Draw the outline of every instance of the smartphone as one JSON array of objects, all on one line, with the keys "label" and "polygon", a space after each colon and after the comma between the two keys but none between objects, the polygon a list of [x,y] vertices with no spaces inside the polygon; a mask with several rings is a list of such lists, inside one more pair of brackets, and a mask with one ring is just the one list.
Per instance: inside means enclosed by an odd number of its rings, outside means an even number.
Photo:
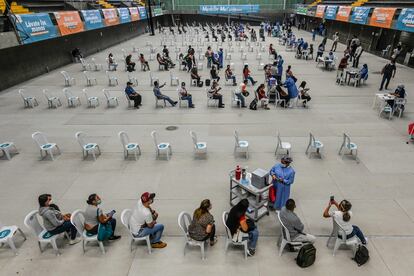
[{"label": "smartphone", "polygon": [[113,216],[116,212],[117,211],[113,210],[109,213],[108,212],[108,216]]},{"label": "smartphone", "polygon": [[330,196],[330,202],[333,202],[334,200],[334,196],[332,196],[334,195]]}]

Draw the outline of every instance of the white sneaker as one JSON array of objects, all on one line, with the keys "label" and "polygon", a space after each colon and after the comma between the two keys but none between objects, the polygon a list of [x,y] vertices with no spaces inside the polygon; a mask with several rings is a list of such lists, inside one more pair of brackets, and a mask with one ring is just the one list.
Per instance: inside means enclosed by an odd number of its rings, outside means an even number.
[{"label": "white sneaker", "polygon": [[80,238],[76,238],[74,239],[69,241],[69,245],[73,245],[78,243],[82,240]]}]

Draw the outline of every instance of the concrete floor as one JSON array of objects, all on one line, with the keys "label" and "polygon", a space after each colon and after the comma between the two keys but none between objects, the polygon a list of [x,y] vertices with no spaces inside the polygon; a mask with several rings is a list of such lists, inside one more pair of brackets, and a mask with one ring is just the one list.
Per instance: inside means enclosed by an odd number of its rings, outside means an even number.
[{"label": "concrete floor", "polygon": [[[105,65],[106,55],[111,51],[121,64],[115,74],[121,82],[112,93],[120,99],[120,106],[106,109],[102,89],[107,87],[107,79],[104,72],[93,72],[99,84],[88,88],[89,94],[99,96],[102,104],[97,109],[87,109],[81,90],[86,87],[79,63],[69,65],[2,92],[0,96],[0,141],[14,141],[20,152],[9,161],[1,160],[0,218],[3,223],[19,225],[28,235],[27,242],[17,238],[20,254],[16,257],[6,247],[0,248],[0,275],[96,275],[100,274],[115,275],[263,275],[412,275],[414,250],[414,187],[414,145],[406,145],[408,123],[414,120],[413,70],[398,64],[396,78],[392,80],[390,88],[395,89],[400,82],[405,84],[409,102],[403,117],[390,120],[378,117],[378,113],[370,107],[380,83],[379,72],[387,60],[363,52],[360,64],[367,63],[370,69],[370,75],[366,85],[359,88],[335,85],[335,71],[329,72],[315,67],[315,62],[294,59],[294,52],[288,52],[273,38],[266,38],[266,47],[272,42],[285,59],[285,68],[290,64],[298,81],[307,80],[312,98],[308,108],[257,110],[230,108],[230,93],[233,87],[222,84],[226,109],[207,108],[204,88],[190,88],[196,107],[192,109],[172,107],[155,109],[152,91],[149,85],[149,72],[134,72],[139,81],[138,91],[143,94],[143,107],[138,110],[129,109],[122,91],[128,76],[121,66],[122,48],[132,52],[132,45],[136,45],[149,57],[146,41],[152,41],[159,49],[160,37],[157,33],[156,37],[142,36],[92,56]],[[293,166],[297,173],[291,196],[297,203],[297,212],[305,224],[307,232],[317,235],[317,261],[311,268],[299,269],[294,262],[296,254],[287,252],[280,258],[277,253],[276,242],[281,229],[273,213],[258,222],[260,236],[256,256],[245,261],[240,250],[231,250],[225,255],[221,213],[229,208],[229,189],[228,172],[238,164],[249,167],[269,169],[277,160],[274,154],[278,130],[284,139],[292,143]],[[37,208],[37,196],[42,193],[51,193],[56,203],[66,212],[85,208],[87,196],[95,191],[102,196],[104,210],[117,209],[118,231],[124,238],[107,246],[107,254],[102,257],[97,246],[91,246],[84,256],[80,244],[74,246],[62,245],[62,256],[56,257],[51,249],[40,254],[33,236],[23,225],[23,219],[30,210]],[[332,194],[337,199],[348,198],[353,204],[353,222],[360,227],[369,238],[370,262],[359,268],[351,259],[351,250],[342,250],[334,257],[325,245],[327,236],[331,230],[331,221],[322,217],[322,212]],[[159,221],[166,226],[164,240],[169,244],[166,249],[147,254],[144,245],[131,253],[126,229],[120,223],[119,215],[123,209],[133,207],[139,196],[144,190],[158,193],[153,207],[160,212]],[[192,213],[203,198],[211,198],[213,206],[212,212],[216,218],[219,237],[218,245],[207,249],[207,260],[201,262],[199,250],[189,250],[186,256],[182,255],[183,241],[177,222],[177,215],[182,209]],[[39,161],[39,153],[30,135],[37,130],[47,133],[50,141],[58,143],[64,153],[54,161],[47,160]],[[81,150],[74,137],[76,131],[83,131],[101,146],[103,153],[96,162],[82,159]],[[138,161],[123,160],[122,149],[117,134],[121,130],[127,131],[132,141],[139,142],[143,151]],[[75,94],[81,96],[82,106],[69,109],[64,100],[61,70],[66,70],[77,80],[77,84],[69,89]],[[173,153],[171,160],[156,160],[153,142],[150,135],[151,130],[157,130],[161,140],[172,143]],[[347,157],[343,159],[337,155],[345,131],[359,147],[360,164]],[[324,143],[323,159],[305,157],[309,130]],[[233,155],[234,128],[250,143],[250,156],[248,160]],[[194,159],[189,130],[195,130],[200,140],[209,142],[207,159]],[[48,109],[41,90],[45,88],[59,96],[65,104],[57,109]],[[23,109],[22,101],[17,92],[20,88],[26,89],[26,94],[36,96],[41,105],[33,109]],[[168,83],[162,91],[176,100],[176,88],[169,85],[169,73],[153,70],[155,75]],[[248,61],[256,80],[263,82],[263,71],[258,71],[254,53],[248,53]],[[237,78],[241,79],[242,62],[236,48],[232,61],[236,66]],[[171,71],[189,85],[189,74],[175,69]],[[174,132],[164,130],[169,125],[179,126]],[[298,36],[310,40],[309,33],[299,32]],[[150,61],[151,68],[157,69],[156,61]],[[340,45],[337,55],[342,55],[344,46]],[[204,68],[202,75],[206,77],[210,74]],[[224,70],[219,73],[224,81]],[[314,47],[322,40],[318,37]],[[261,53],[266,60],[267,53]]]}]

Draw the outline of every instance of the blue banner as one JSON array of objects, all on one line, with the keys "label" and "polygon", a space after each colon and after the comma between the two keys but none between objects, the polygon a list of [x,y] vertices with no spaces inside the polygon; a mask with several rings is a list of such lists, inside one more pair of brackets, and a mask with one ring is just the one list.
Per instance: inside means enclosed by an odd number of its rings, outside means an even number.
[{"label": "blue banner", "polygon": [[403,8],[399,16],[396,24],[396,28],[403,31],[414,32],[414,8]]},{"label": "blue banner", "polygon": [[337,9],[338,11],[338,6],[330,6],[330,5],[326,7],[325,14],[325,19],[329,19],[334,20],[336,19]]},{"label": "blue banner", "polygon": [[99,10],[83,10],[81,11],[84,19],[85,27],[86,30],[90,30],[99,28],[103,28],[104,26],[103,20],[101,14]]},{"label": "blue banner", "polygon": [[138,7],[139,12],[140,16],[140,20],[142,20],[147,18],[147,14],[146,9],[145,7]]},{"label": "blue banner", "polygon": [[368,18],[371,8],[367,7],[354,7],[351,17],[351,22],[353,23],[362,24],[366,24],[368,19]]},{"label": "blue banner", "polygon": [[23,44],[26,44],[42,40],[53,38],[59,36],[56,26],[54,26],[49,16],[49,14],[45,13],[38,13],[34,14],[21,14],[15,16],[16,20],[15,21],[20,39]]},{"label": "blue banner", "polygon": [[131,21],[131,18],[129,13],[129,9],[127,8],[118,8],[119,17],[120,21],[120,23],[127,23]]},{"label": "blue banner", "polygon": [[260,10],[260,5],[200,5],[200,9],[199,12],[203,14],[243,14],[258,13]]}]

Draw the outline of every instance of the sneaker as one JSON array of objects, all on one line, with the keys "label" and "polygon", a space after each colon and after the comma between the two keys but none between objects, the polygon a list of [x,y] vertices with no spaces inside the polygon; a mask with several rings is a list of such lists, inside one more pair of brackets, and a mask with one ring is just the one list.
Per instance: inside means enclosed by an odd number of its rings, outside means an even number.
[{"label": "sneaker", "polygon": [[191,105],[193,106],[190,106],[190,108],[195,108],[195,105]]},{"label": "sneaker", "polygon": [[248,249],[247,252],[248,256],[254,256],[255,254],[255,249]]},{"label": "sneaker", "polygon": [[160,241],[160,242],[155,243],[151,244],[151,247],[154,248],[159,249],[164,248],[168,245],[165,243]]},{"label": "sneaker", "polygon": [[73,245],[78,243],[82,241],[81,240],[80,238],[76,238],[74,239],[69,241],[69,245]]},{"label": "sneaker", "polygon": [[110,237],[109,238],[110,241],[117,240],[121,238],[122,237],[118,235],[114,235]]},{"label": "sneaker", "polygon": [[174,106],[179,102],[177,101],[175,101],[173,105]]},{"label": "sneaker", "polygon": [[217,236],[215,236],[213,241],[210,241],[210,246],[214,246],[217,242],[218,241]]},{"label": "sneaker", "polygon": [[226,106],[223,105],[219,106],[219,108],[226,108],[224,107]]}]

